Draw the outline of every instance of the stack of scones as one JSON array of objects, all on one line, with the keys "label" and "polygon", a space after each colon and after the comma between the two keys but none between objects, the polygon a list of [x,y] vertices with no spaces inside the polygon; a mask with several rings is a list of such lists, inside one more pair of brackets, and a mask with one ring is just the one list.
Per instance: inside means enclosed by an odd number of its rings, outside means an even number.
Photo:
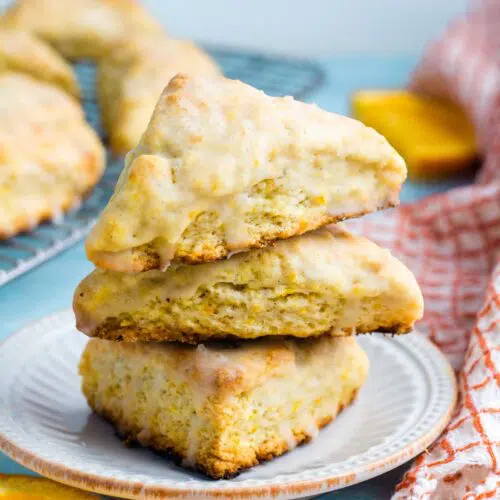
[{"label": "stack of scones", "polygon": [[344,229],[338,222],[397,205],[407,170],[402,159],[382,136],[358,122],[291,99],[271,97],[243,83],[218,76],[188,76],[181,73],[173,78],[162,94],[140,143],[129,153],[115,192],[87,240],[87,256],[98,268],[82,281],[75,292],[74,305],[78,329],[92,337],[81,358],[82,389],[91,407],[114,425],[121,436],[177,458],[183,466],[199,470],[214,478],[228,478],[249,467],[279,455],[312,438],[352,402],[368,374],[368,360],[354,335],[373,332],[408,333],[424,311],[421,292],[411,272],[386,250]]}]

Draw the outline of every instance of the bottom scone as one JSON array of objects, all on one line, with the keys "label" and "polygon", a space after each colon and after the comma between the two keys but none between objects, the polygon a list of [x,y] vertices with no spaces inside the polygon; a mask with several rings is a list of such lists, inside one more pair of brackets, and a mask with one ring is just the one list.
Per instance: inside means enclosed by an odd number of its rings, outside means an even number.
[{"label": "bottom scone", "polygon": [[91,407],[112,423],[121,436],[177,458],[183,466],[199,470],[214,478],[229,478],[243,470],[279,455],[316,436],[318,429],[332,421],[340,411],[350,403],[365,380],[368,372],[368,358],[353,338],[324,337],[298,340],[264,339],[230,344],[218,343],[197,346],[174,344],[124,343],[95,339],[90,340],[82,356],[80,367],[83,391]]}]

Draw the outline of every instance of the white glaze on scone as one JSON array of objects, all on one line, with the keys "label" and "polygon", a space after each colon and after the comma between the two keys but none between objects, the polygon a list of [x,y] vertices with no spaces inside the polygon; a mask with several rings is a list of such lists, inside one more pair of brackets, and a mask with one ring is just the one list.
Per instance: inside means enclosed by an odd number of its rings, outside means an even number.
[{"label": "white glaze on scone", "polygon": [[234,345],[212,343],[205,346],[182,346],[174,343],[154,344],[149,343],[129,344],[92,339],[87,346],[80,364],[84,393],[91,407],[110,421],[123,436],[160,451],[173,453],[185,467],[196,468],[215,478],[232,477],[240,471],[292,449],[298,444],[317,435],[318,429],[331,421],[353,398],[367,376],[369,360],[353,338],[322,338],[305,341],[262,340]]},{"label": "white glaze on scone", "polygon": [[313,105],[298,102],[291,98],[274,98],[238,81],[179,75],[173,79],[161,97],[141,142],[127,157],[126,166],[119,180],[113,197],[87,240],[87,256],[98,266],[123,271],[141,271],[153,268],[166,268],[173,257],[190,263],[222,259],[232,251],[267,245],[269,241],[299,234],[325,224],[397,204],[399,189],[406,176],[406,168],[402,159],[381,135],[355,120],[324,111]]},{"label": "white glaze on scone", "polygon": [[99,102],[103,113],[103,122],[109,136],[112,150],[117,154],[125,154],[138,144],[143,133],[146,129],[156,104],[167,82],[178,72],[215,76],[221,74],[217,65],[210,55],[190,41],[170,38],[164,34],[136,36],[119,44],[100,61],[98,75]]},{"label": "white glaze on scone", "polygon": [[237,254],[230,259],[193,266],[175,264],[165,272],[155,271],[133,274],[97,269],[82,281],[75,292],[74,305],[78,328],[86,334],[111,340],[140,341],[179,341],[194,342],[227,337],[253,338],[270,335],[314,336],[327,332],[338,335],[377,331],[400,333],[408,332],[422,315],[423,299],[417,283],[410,271],[386,250],[362,237],[352,235],[336,225],[278,242],[273,247]]},{"label": "white glaze on scone", "polygon": [[84,119],[83,111],[77,101],[58,88],[23,75],[8,72],[0,74],[0,142],[2,146],[0,157],[0,239],[9,237],[20,231],[30,229],[45,219],[60,217],[63,212],[77,205],[81,199],[98,181],[104,169],[104,150],[97,135]]},{"label": "white glaze on scone", "polygon": [[71,66],[49,45],[27,32],[0,27],[0,71],[12,71],[29,75],[38,80],[47,82],[63,89],[75,97],[80,98],[80,93],[76,77]]}]

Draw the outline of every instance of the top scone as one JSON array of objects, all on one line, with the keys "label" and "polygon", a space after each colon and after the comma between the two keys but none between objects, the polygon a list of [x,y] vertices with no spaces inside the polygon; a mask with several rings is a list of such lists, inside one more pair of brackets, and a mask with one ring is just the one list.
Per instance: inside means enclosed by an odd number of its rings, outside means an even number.
[{"label": "top scone", "polygon": [[7,27],[29,31],[46,40],[65,56],[69,58],[100,58],[117,43],[138,33],[150,33],[161,30],[160,26],[137,1],[131,0],[18,0],[6,12],[0,20],[0,24]]},{"label": "top scone", "polygon": [[395,205],[406,174],[405,162],[381,135],[357,121],[324,111],[313,105],[297,102],[291,97],[275,98],[239,81],[179,74],[172,79],[160,98],[147,129],[137,147],[128,154],[125,168],[118,182],[113,196],[87,240],[87,255],[97,266],[118,271],[133,272],[166,268],[173,258],[190,264],[225,258],[232,252],[265,246],[272,241],[303,233],[323,225]]}]

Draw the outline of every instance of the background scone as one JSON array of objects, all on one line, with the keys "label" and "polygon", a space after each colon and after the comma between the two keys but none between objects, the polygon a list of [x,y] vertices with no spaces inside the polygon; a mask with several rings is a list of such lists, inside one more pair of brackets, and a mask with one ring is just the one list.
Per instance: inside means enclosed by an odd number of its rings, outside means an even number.
[{"label": "background scone", "polygon": [[171,341],[194,342],[211,339],[239,337],[247,339],[270,335],[313,336],[328,332],[339,335],[378,331],[404,333],[411,330],[415,321],[422,317],[423,301],[419,287],[410,271],[386,250],[363,238],[354,236],[338,227],[333,226],[279,242],[273,247],[241,253],[223,261],[192,266],[172,266],[165,272],[157,271],[129,274],[97,269],[81,282],[75,291],[74,306],[78,328],[86,334],[111,340],[140,341]]},{"label": "background scone", "polygon": [[137,36],[116,46],[99,64],[98,81],[99,100],[103,114],[103,121],[110,139],[111,147],[116,154],[125,154],[138,144],[147,126],[157,102],[167,82],[178,72],[185,72],[190,74],[213,75],[220,74],[217,64],[207,53],[190,41],[171,39],[164,35],[162,36]]},{"label": "background scone", "polygon": [[162,28],[147,11],[143,8],[138,0],[17,0],[6,12],[0,20],[0,24],[7,27],[29,31],[46,40],[65,56],[72,59],[85,58],[101,58],[115,44],[126,38],[142,33],[160,32]]},{"label": "background scone", "polygon": [[49,45],[29,33],[11,29],[0,28],[0,71],[9,70],[27,74],[38,80],[50,83],[63,89],[75,97],[80,98],[80,93],[76,77],[70,65]]},{"label": "background scone", "polygon": [[127,157],[126,165],[113,196],[87,240],[88,258],[98,266],[119,271],[142,271],[155,268],[165,268],[173,258],[189,263],[218,260],[234,251],[264,246],[273,240],[290,237],[329,223],[397,204],[399,191],[406,176],[405,162],[381,135],[358,122],[288,98],[273,98],[239,81],[222,78],[179,75],[173,78],[162,95],[139,145]]},{"label": "background scone", "polygon": [[77,101],[61,90],[49,84],[37,81],[26,75],[7,72],[0,74],[0,142],[2,146],[0,157],[0,240],[24,230],[30,229],[45,219],[56,216],[75,205],[98,181],[104,168],[104,150],[98,138],[92,129],[85,121],[82,109]]},{"label": "background scone", "polygon": [[368,375],[368,358],[353,338],[333,338],[326,336],[318,339],[287,341],[261,340],[243,344],[217,344],[193,346],[174,344],[127,344],[94,339],[89,342],[82,356],[80,367],[83,391],[91,407],[111,422],[122,436],[179,458],[184,466],[200,470],[214,478],[230,477],[247,468],[281,454],[316,435],[319,428],[331,422],[342,409],[351,402]]}]

